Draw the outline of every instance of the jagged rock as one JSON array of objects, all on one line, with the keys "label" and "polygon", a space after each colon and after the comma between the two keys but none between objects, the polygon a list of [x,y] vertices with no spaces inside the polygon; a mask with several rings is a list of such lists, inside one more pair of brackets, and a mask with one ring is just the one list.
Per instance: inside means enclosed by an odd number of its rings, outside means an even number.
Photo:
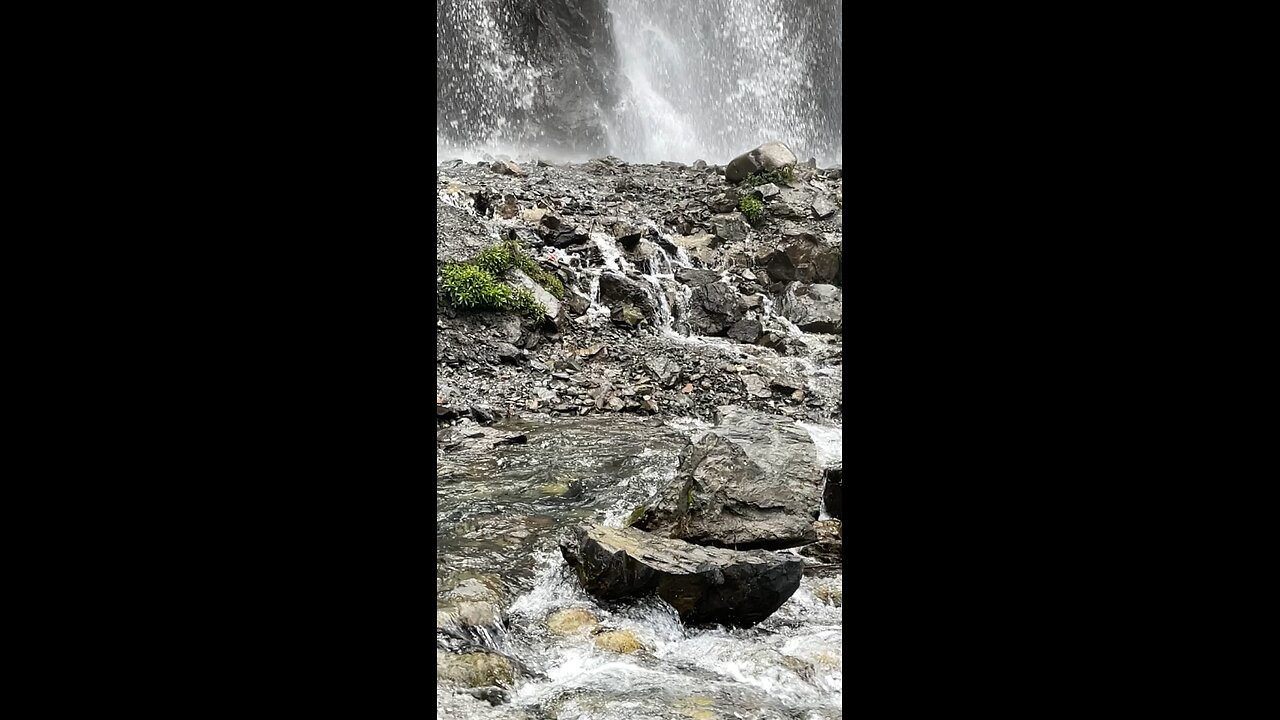
[{"label": "jagged rock", "polygon": [[652,357],[644,361],[645,367],[650,371],[661,387],[668,388],[673,387],[680,380],[681,368],[679,364],[666,357]]},{"label": "jagged rock", "polygon": [[812,523],[817,513],[821,485],[787,469],[783,473],[754,461],[742,447],[712,431],[684,449],[676,476],[647,501],[633,527],[702,545],[725,547],[778,549],[802,545],[816,540]]},{"label": "jagged rock", "polygon": [[812,204],[812,208],[816,217],[821,218],[825,218],[833,214],[837,210],[837,206],[829,200],[823,195],[819,195],[814,200]]},{"label": "jagged rock", "polygon": [[761,550],[743,551],[696,546],[682,541],[663,538],[631,528],[620,529],[596,525],[578,527],[560,545],[563,557],[573,569],[586,591],[601,599],[612,600],[656,594],[675,609],[682,622],[690,625],[716,623],[737,626],[750,626],[766,618],[779,608],[798,588],[803,570],[802,559]]},{"label": "jagged rock", "polygon": [[711,336],[724,336],[727,330],[745,316],[747,309],[744,299],[731,285],[722,281],[718,281],[694,288],[690,297],[689,325],[691,330],[697,334]]},{"label": "jagged rock", "polygon": [[723,242],[737,242],[744,241],[747,237],[749,226],[740,214],[717,217],[714,222],[715,236]]},{"label": "jagged rock", "polygon": [[695,268],[680,267],[676,269],[675,276],[678,281],[691,287],[700,287],[720,280],[721,274],[711,270]]},{"label": "jagged rock", "polygon": [[750,411],[736,406],[722,406],[717,409],[715,432],[743,448],[751,459],[762,465],[773,477],[782,478],[804,498],[803,504],[811,519],[817,519],[819,511],[823,469],[817,462],[817,452],[810,434],[792,419]]},{"label": "jagged rock", "polygon": [[500,361],[512,363],[518,363],[523,357],[521,351],[512,344],[504,342],[498,342],[496,345],[497,354]]},{"label": "jagged rock", "polygon": [[487,425],[493,423],[495,418],[493,411],[489,407],[482,405],[473,405],[468,409],[473,418],[482,425]]},{"label": "jagged rock", "polygon": [[705,233],[699,233],[691,235],[672,238],[673,243],[690,251],[698,249],[714,247],[719,240],[713,235]]},{"label": "jagged rock", "polygon": [[781,302],[782,314],[805,332],[838,334],[842,332],[842,291],[833,285],[823,284],[806,285],[799,283],[794,283],[788,286]]},{"label": "jagged rock", "polygon": [[832,517],[842,520],[842,463],[838,463],[824,471],[824,481],[823,500],[828,514]]},{"label": "jagged rock", "polygon": [[762,333],[762,326],[759,320],[754,317],[744,317],[728,329],[726,333],[727,336],[739,342],[747,344],[754,344]]},{"label": "jagged rock", "polygon": [[783,240],[780,245],[757,256],[756,261],[765,265],[770,278],[776,281],[797,281],[805,283],[828,283],[839,284],[841,268],[841,250],[828,244],[807,231],[790,224],[783,230]]},{"label": "jagged rock", "polygon": [[797,159],[791,149],[781,142],[768,142],[753,150],[739,156],[729,163],[725,171],[725,180],[730,183],[738,183],[754,173],[764,171],[775,170],[796,165]]},{"label": "jagged rock", "polygon": [[775,183],[768,183],[754,188],[760,195],[763,200],[775,196],[780,192],[780,188]]},{"label": "jagged rock", "polygon": [[607,306],[615,318],[621,319],[633,325],[646,318],[656,321],[660,308],[653,295],[654,289],[647,283],[628,276],[608,271],[601,273],[599,287],[601,304]]}]

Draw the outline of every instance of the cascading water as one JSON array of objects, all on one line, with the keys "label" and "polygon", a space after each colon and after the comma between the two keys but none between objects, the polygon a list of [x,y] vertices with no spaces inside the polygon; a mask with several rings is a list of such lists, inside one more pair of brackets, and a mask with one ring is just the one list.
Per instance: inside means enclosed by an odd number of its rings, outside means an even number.
[{"label": "cascading water", "polygon": [[609,5],[619,57],[620,99],[610,137],[613,154],[639,162],[705,159],[722,164],[745,150],[774,139],[785,139],[802,158],[812,154],[825,162],[839,162],[840,97],[839,92],[841,3],[769,0],[610,0]]},{"label": "cascading water", "polygon": [[834,0],[440,0],[437,18],[437,156],[481,157],[487,153],[579,160],[608,153],[636,162],[709,160],[721,164],[767,140],[784,140],[803,158],[813,155],[824,165],[841,162],[842,2]]}]

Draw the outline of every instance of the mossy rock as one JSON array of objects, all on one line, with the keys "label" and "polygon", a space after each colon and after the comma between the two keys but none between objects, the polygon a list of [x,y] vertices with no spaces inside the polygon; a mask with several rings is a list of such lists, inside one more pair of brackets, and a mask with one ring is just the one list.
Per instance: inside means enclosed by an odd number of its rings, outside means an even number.
[{"label": "mossy rock", "polygon": [[514,667],[510,660],[502,656],[484,652],[461,654],[461,655],[437,651],[437,680],[449,681],[468,688],[496,686],[511,687],[515,674]]},{"label": "mossy rock", "polygon": [[580,608],[569,608],[554,612],[547,618],[547,625],[550,631],[558,635],[570,635],[594,629],[599,624],[597,619],[590,611]]},{"label": "mossy rock", "polygon": [[595,645],[599,648],[622,654],[631,654],[646,649],[633,632],[626,630],[618,630],[601,633],[595,636]]}]

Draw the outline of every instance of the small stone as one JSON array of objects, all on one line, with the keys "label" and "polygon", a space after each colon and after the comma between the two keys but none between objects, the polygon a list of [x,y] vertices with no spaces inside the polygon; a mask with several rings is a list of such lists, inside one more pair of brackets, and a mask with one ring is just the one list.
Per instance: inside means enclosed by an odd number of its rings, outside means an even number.
[{"label": "small stone", "polygon": [[601,633],[595,637],[595,645],[602,649],[622,654],[630,654],[645,649],[632,631],[620,630]]},{"label": "small stone", "polygon": [[569,608],[554,612],[548,617],[547,624],[549,630],[558,635],[570,635],[590,630],[598,626],[598,621],[592,613],[582,608]]}]

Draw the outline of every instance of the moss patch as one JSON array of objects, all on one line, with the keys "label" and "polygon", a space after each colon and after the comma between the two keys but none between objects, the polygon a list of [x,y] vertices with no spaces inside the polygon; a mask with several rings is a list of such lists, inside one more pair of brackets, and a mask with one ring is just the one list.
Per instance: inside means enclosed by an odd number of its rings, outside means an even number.
[{"label": "moss patch", "polygon": [[508,240],[483,251],[471,262],[449,264],[442,268],[442,293],[446,302],[458,308],[472,310],[514,311],[535,318],[546,312],[528,288],[511,288],[497,279],[513,268],[520,269],[559,300],[564,297],[564,287],[559,279],[545,270],[523,253],[519,242]]},{"label": "moss patch", "polygon": [[739,201],[738,205],[739,209],[751,224],[756,224],[763,217],[764,211],[764,205],[760,200],[752,196],[743,196]]}]

